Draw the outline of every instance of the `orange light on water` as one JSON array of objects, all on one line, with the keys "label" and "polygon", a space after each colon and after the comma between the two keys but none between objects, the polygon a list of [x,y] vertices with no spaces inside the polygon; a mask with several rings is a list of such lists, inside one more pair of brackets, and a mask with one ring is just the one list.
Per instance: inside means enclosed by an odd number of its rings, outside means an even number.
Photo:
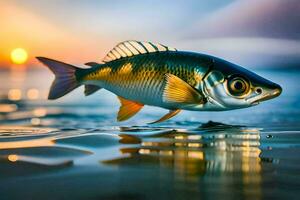
[{"label": "orange light on water", "polygon": [[39,118],[32,118],[31,121],[32,126],[33,125],[37,125],[35,126],[40,125],[41,121]]},{"label": "orange light on water", "polygon": [[21,99],[22,95],[22,94],[21,90],[17,89],[10,89],[8,93],[8,99],[13,101],[17,101]]},{"label": "orange light on water", "polygon": [[8,113],[13,112],[17,110],[17,105],[13,104],[0,104],[0,112],[3,113]]},{"label": "orange light on water", "polygon": [[[39,147],[48,146],[52,146],[56,143],[52,140],[54,140],[54,138],[43,138],[41,139],[37,139],[25,141],[18,141],[4,142],[0,142],[0,150],[3,149],[11,149],[24,148]],[[14,158],[19,158],[17,157],[19,156],[15,157],[17,155],[13,155],[13,153],[11,158],[9,155],[8,159],[10,160],[10,159],[14,160]]]},{"label": "orange light on water", "polygon": [[39,91],[38,90],[33,88],[34,89],[29,89],[27,92],[27,98],[31,100],[34,100],[39,98]]},{"label": "orange light on water", "polygon": [[197,151],[188,151],[188,157],[191,158],[203,160],[204,159],[204,155],[203,152]]},{"label": "orange light on water", "polygon": [[8,160],[12,162],[16,162],[19,158],[18,155],[12,154],[8,156]]},{"label": "orange light on water", "polygon": [[150,154],[152,152],[148,149],[140,149],[139,152],[141,154]]},{"label": "orange light on water", "polygon": [[47,112],[48,111],[44,108],[37,108],[33,110],[33,114],[37,117],[42,117],[46,116]]}]

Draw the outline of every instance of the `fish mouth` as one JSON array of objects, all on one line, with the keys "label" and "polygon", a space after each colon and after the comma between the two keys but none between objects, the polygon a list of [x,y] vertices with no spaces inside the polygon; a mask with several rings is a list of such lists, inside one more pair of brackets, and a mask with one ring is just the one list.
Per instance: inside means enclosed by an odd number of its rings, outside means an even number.
[{"label": "fish mouth", "polygon": [[277,87],[264,95],[260,98],[256,100],[251,103],[252,105],[256,105],[263,101],[269,100],[279,96],[282,92],[282,89],[278,84]]}]

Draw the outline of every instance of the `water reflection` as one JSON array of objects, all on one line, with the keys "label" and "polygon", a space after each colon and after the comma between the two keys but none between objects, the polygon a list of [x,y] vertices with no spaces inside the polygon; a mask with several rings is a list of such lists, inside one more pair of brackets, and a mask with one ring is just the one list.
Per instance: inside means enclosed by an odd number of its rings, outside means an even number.
[{"label": "water reflection", "polygon": [[18,161],[19,157],[19,156],[14,154],[10,154],[9,156],[8,154],[8,160],[12,162],[14,162]]},{"label": "water reflection", "polygon": [[243,185],[244,193],[251,193],[255,195],[256,199],[260,198],[261,173],[260,144],[260,133],[259,129],[236,126],[219,125],[210,126],[209,128],[205,125],[193,130],[172,130],[163,134],[151,136],[140,136],[131,132],[126,131],[126,134],[120,134],[121,138],[120,142],[124,144],[136,144],[132,146],[119,148],[123,156],[120,158],[104,161],[105,164],[123,166],[148,166],[171,169],[174,173],[175,180],[182,182],[201,182],[201,178],[211,177],[213,181],[215,177],[221,178],[219,185],[227,185],[239,183]]},{"label": "water reflection", "polygon": [[[217,194],[219,195],[239,193],[237,198],[248,197],[254,199],[261,199],[261,192],[263,172],[262,168],[266,161],[260,158],[261,154],[260,143],[265,138],[260,138],[261,133],[259,129],[255,128],[237,126],[215,125],[209,127],[205,125],[197,128],[185,129],[173,129],[157,127],[134,127],[122,128],[114,133],[109,129],[106,134],[104,130],[67,130],[11,126],[1,127],[0,132],[1,137],[0,146],[0,162],[4,171],[15,171],[8,176],[35,174],[38,168],[38,173],[48,173],[49,168],[54,170],[68,168],[69,170],[84,165],[97,170],[107,166],[122,178],[118,180],[121,185],[130,179],[134,184],[142,176],[146,180],[153,180],[146,184],[154,188],[155,182],[170,182],[179,191],[193,191],[194,195]],[[101,181],[95,177],[94,182]],[[188,192],[182,196],[189,197]],[[9,177],[4,173],[1,177]]]},{"label": "water reflection", "polygon": [[[260,133],[259,129],[253,128],[232,127],[228,128],[224,128],[213,132],[207,131],[203,132],[199,129],[199,135],[196,135],[194,130],[192,135],[190,130],[185,132],[181,131],[173,130],[160,136],[159,138],[155,137],[138,137],[137,135],[121,134],[122,139],[119,141],[122,143],[131,143],[131,141],[141,141],[138,147],[122,148],[121,151],[125,153],[132,152],[131,155],[141,155],[139,156],[147,155],[155,157],[165,156],[187,161],[191,159],[204,160],[207,164],[207,170],[212,171],[239,171],[240,169],[245,172],[253,171],[258,172],[260,169],[259,164],[260,160],[259,156],[261,152],[259,148]],[[241,160],[240,164],[235,161]]]},{"label": "water reflection", "polygon": [[42,139],[25,140],[21,141],[17,141],[1,142],[0,146],[0,150],[3,149],[10,149],[25,148],[42,147],[48,146],[46,147],[54,146],[55,142],[54,144],[53,138],[40,138]]},{"label": "water reflection", "polygon": [[27,93],[27,98],[30,100],[35,100],[39,98],[39,90],[35,89],[36,88],[32,88],[28,90]]},{"label": "water reflection", "polygon": [[0,113],[8,113],[15,112],[17,109],[17,105],[15,104],[0,104]]},{"label": "water reflection", "polygon": [[16,101],[21,100],[22,96],[22,93],[20,89],[10,89],[8,93],[8,99],[14,101]]}]

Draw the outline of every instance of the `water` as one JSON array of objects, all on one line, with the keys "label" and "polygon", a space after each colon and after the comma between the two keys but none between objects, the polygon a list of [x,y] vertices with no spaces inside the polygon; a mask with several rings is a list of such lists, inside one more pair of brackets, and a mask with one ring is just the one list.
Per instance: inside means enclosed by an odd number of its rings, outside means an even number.
[{"label": "water", "polygon": [[153,125],[145,124],[161,117],[167,111],[158,108],[148,107],[128,122],[117,123],[115,119],[119,104],[115,96],[103,90],[89,97],[83,97],[82,88],[57,101],[51,102],[44,100],[53,76],[47,71],[13,72],[0,72],[1,83],[0,120],[0,187],[1,199],[233,199],[298,199],[300,188],[300,107],[299,103],[300,97],[299,72],[267,71],[259,71],[260,74],[280,84],[283,88],[283,94],[278,98],[248,109],[223,112],[184,112],[164,123]]}]

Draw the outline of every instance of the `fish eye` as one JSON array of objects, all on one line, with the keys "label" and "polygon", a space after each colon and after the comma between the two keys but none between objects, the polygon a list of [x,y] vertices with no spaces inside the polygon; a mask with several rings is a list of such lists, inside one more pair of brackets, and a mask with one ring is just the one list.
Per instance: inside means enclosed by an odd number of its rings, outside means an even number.
[{"label": "fish eye", "polygon": [[248,81],[245,79],[241,77],[233,77],[228,80],[228,84],[227,86],[229,91],[231,95],[238,97],[242,96],[249,92],[250,87]]}]

